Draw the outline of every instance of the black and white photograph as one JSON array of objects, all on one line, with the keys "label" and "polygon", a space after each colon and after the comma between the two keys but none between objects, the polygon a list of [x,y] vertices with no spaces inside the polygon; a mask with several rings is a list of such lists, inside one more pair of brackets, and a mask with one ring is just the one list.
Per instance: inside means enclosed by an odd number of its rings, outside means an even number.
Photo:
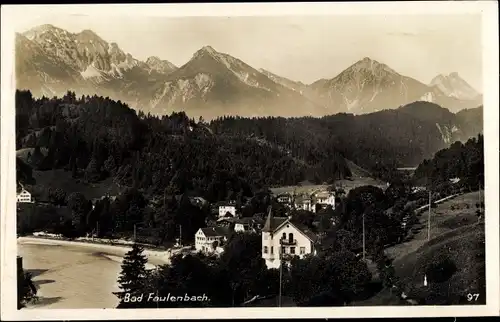
[{"label": "black and white photograph", "polygon": [[2,318],[105,319],[133,311],[132,317],[203,317],[216,318],[247,317],[439,316],[494,315],[500,313],[498,185],[498,6],[490,1],[450,2],[279,4],[106,5],[2,6],[2,246]]}]

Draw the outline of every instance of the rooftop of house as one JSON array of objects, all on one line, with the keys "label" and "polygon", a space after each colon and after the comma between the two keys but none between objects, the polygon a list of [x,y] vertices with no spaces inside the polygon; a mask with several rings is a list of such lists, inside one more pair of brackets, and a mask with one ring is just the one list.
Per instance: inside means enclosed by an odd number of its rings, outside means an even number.
[{"label": "rooftop of house", "polygon": [[318,241],[318,237],[316,233],[315,233],[310,229],[306,226],[300,223],[293,220],[290,220],[290,223],[298,229],[311,240],[311,241],[316,242]]},{"label": "rooftop of house", "polygon": [[317,192],[315,195],[316,198],[321,198],[323,199],[331,197],[334,194],[327,191],[319,191],[321,192]]},{"label": "rooftop of house", "polygon": [[311,202],[311,197],[306,195],[300,195],[295,198],[295,203],[298,204],[309,202]]},{"label": "rooftop of house", "polygon": [[271,206],[268,212],[268,216],[266,220],[265,224],[262,230],[265,232],[274,232],[281,226],[285,223],[288,222],[294,226],[302,233],[315,243],[318,239],[318,236],[306,226],[298,222],[287,217],[273,217]]},{"label": "rooftop of house", "polygon": [[236,206],[236,202],[234,201],[221,201],[217,203],[216,206],[220,207],[229,206],[234,206],[232,207]]},{"label": "rooftop of house", "polygon": [[250,224],[256,222],[256,220],[254,218],[250,217],[241,217],[243,218],[239,218],[235,219],[235,223],[239,224],[243,224],[245,225]]},{"label": "rooftop of house", "polygon": [[223,227],[207,227],[205,228],[201,228],[201,229],[205,236],[210,237],[218,237],[225,236],[229,235],[230,231],[227,229]]}]

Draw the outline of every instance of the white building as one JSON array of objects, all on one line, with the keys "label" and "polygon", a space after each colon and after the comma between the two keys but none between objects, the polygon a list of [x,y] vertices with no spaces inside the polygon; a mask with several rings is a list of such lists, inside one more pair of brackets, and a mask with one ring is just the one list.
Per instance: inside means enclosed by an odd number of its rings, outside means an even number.
[{"label": "white building", "polygon": [[246,217],[242,218],[239,218],[234,221],[235,225],[234,226],[234,231],[237,232],[255,232],[259,229],[259,224],[254,218],[250,217]]},{"label": "white building", "polygon": [[308,254],[316,254],[315,245],[317,240],[317,236],[305,227],[297,223],[293,223],[289,218],[283,217],[273,217],[270,209],[267,219],[262,231],[262,257],[265,261],[268,268],[279,268],[283,257],[287,258],[295,256],[302,258]]},{"label": "white building", "polygon": [[292,196],[288,193],[281,193],[283,194],[279,194],[276,199],[277,199],[278,202],[285,205],[288,205],[292,203]]},{"label": "white building", "polygon": [[23,188],[17,195],[17,202],[20,203],[32,203],[33,201],[31,195],[28,191]]},{"label": "white building", "polygon": [[236,215],[236,203],[234,202],[224,202],[226,203],[222,203],[219,205],[218,214],[219,218],[221,218],[225,217],[228,213],[232,215],[234,218]]},{"label": "white building", "polygon": [[208,227],[206,228],[200,228],[195,235],[195,247],[196,251],[200,251],[206,253],[215,253],[218,249],[227,239],[228,234],[228,230],[222,227]]},{"label": "white building", "polygon": [[295,201],[295,208],[299,210],[304,210],[314,212],[316,212],[316,206],[311,197],[304,195],[300,196],[298,196]]},{"label": "white building", "polygon": [[324,191],[322,192],[317,192],[315,195],[315,204],[318,204],[326,206],[330,206],[333,208],[335,208],[335,194],[332,192]]}]

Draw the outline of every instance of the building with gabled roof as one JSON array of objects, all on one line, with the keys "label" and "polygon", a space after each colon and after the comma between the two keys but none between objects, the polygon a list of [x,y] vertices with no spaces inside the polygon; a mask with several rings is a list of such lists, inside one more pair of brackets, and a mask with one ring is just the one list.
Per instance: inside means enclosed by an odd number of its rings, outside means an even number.
[{"label": "building with gabled roof", "polygon": [[18,203],[32,203],[34,202],[32,198],[31,193],[27,191],[24,187],[21,186],[21,188],[17,193],[16,198]]},{"label": "building with gabled roof", "polygon": [[214,253],[221,246],[226,242],[231,232],[228,228],[224,227],[207,227],[203,228],[200,228],[195,235],[195,250],[207,253]]},{"label": "building with gabled roof", "polygon": [[268,215],[264,226],[262,230],[262,257],[265,261],[268,268],[279,268],[282,260],[295,256],[302,258],[307,255],[316,253],[316,246],[318,239],[316,234],[302,224],[298,223],[287,217],[273,217],[271,208],[269,208]]}]

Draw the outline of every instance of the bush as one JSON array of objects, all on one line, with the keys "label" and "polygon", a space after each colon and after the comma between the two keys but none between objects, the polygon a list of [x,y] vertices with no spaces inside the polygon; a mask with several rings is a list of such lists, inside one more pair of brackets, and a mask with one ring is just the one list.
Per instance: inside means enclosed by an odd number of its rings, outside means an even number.
[{"label": "bush", "polygon": [[430,283],[441,283],[446,281],[451,278],[451,277],[457,270],[456,263],[448,257],[443,257],[437,259],[433,262],[428,265],[425,272]]}]

